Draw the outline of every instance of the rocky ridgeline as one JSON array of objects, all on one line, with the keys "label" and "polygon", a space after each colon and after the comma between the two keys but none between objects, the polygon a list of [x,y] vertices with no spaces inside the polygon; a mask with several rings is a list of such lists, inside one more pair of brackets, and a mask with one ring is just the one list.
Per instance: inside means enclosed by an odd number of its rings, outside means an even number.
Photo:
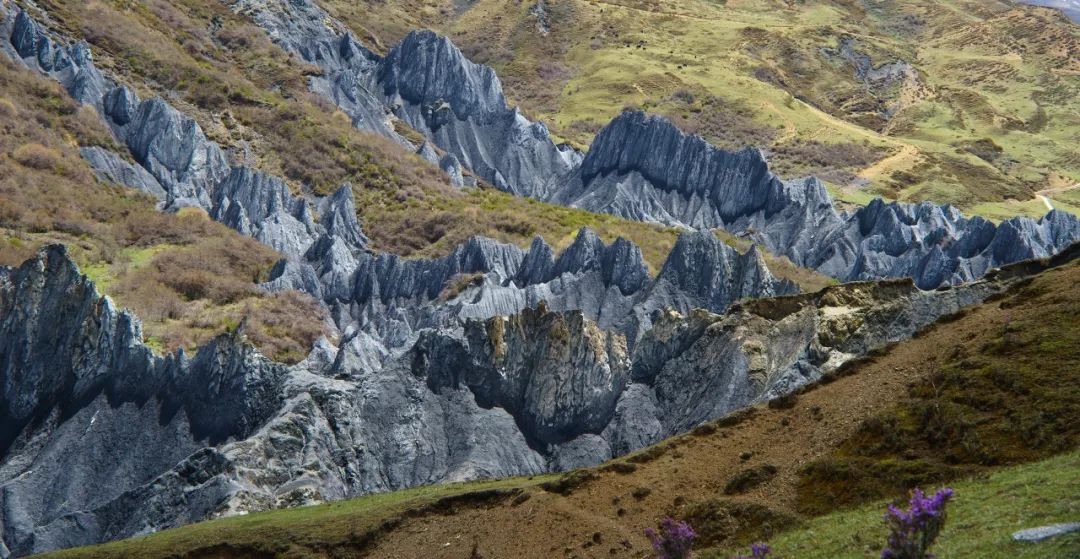
[{"label": "rocky ridgeline", "polygon": [[[159,197],[165,210],[191,205],[206,209],[211,217],[280,251],[285,257],[273,270],[267,288],[298,289],[327,302],[340,329],[358,333],[357,343],[366,342],[371,363],[376,363],[392,350],[408,347],[423,328],[457,328],[462,319],[514,314],[545,301],[558,310],[581,310],[607,328],[616,328],[633,342],[648,325],[650,314],[668,305],[683,310],[698,306],[718,313],[737,299],[791,293],[796,287],[772,277],[756,250],[742,256],[707,233],[690,233],[677,245],[672,263],[654,280],[650,278],[638,247],[623,239],[608,248],[590,231],[583,231],[574,244],[556,259],[551,248],[539,238],[528,251],[489,239],[473,238],[442,259],[408,261],[392,254],[372,254],[362,249],[368,244],[357,219],[350,186],[345,185],[330,197],[311,200],[293,196],[283,180],[246,167],[229,165],[222,149],[207,138],[197,123],[159,98],[141,101],[129,88],[116,85],[97,70],[84,43],[65,48],[23,11],[8,8],[1,29],[10,39],[4,48],[12,57],[55,78],[81,102],[94,105],[115,134],[128,148],[135,165],[120,155],[98,148],[83,149],[84,156],[105,179],[122,182]],[[345,62],[353,59],[350,35],[330,35],[322,47],[307,49],[304,54],[344,72]],[[460,101],[476,119],[496,118],[487,98],[474,96]],[[281,43],[292,44],[266,12],[252,13]],[[477,79],[493,88],[489,93],[503,99],[491,70],[473,65]],[[461,63],[468,62],[444,39],[438,38],[436,51]],[[298,29],[322,28],[322,20],[304,21]],[[415,84],[421,77],[397,77],[402,84]],[[416,41],[427,42],[435,35],[415,34]],[[456,279],[458,293],[446,293]],[[475,285],[467,284],[465,276],[473,276]]]},{"label": "rocky ridgeline", "polygon": [[465,321],[460,329],[426,329],[408,350],[387,357],[376,368],[358,334],[334,346],[322,340],[305,362],[289,367],[267,361],[245,342],[242,330],[220,337],[194,353],[156,357],[142,344],[139,322],[98,295],[60,246],[51,246],[18,268],[0,268],[0,556],[19,555],[124,537],[217,516],[324,501],[429,483],[536,473],[592,464],[639,448],[749,404],[789,392],[846,361],[910,335],[938,318],[998,293],[1040,266],[946,290],[920,291],[908,280],[845,284],[818,293],[744,302],[726,313],[662,311],[635,344],[575,311],[556,312],[542,305],[511,316]]},{"label": "rocky ridgeline", "polygon": [[[280,47],[323,69],[324,77],[312,82],[312,89],[326,96],[370,130],[380,130],[362,123],[398,118],[425,136],[447,154],[440,157],[428,144],[417,146],[418,152],[448,173],[455,184],[459,184],[462,165],[477,176],[500,189],[520,195],[537,197],[554,192],[581,160],[581,155],[570,147],[553,143],[544,124],[531,122],[516,109],[508,107],[499,80],[491,68],[471,62],[446,38],[429,31],[411,32],[383,58],[360,45],[355,36],[311,0],[233,0],[232,8],[260,25]],[[370,108],[358,115],[355,106]],[[404,142],[395,132],[388,135]]]},{"label": "rocky ridgeline", "polygon": [[309,253],[310,261],[287,260],[276,266],[267,285],[274,289],[296,289],[319,295],[344,332],[362,334],[357,339],[367,344],[371,355],[387,355],[393,350],[410,346],[424,329],[457,329],[464,320],[513,315],[545,303],[551,310],[577,310],[604,328],[620,332],[632,345],[651,324],[651,317],[663,309],[674,308],[684,312],[697,307],[719,313],[740,299],[796,293],[796,284],[773,277],[756,248],[742,255],[708,232],[687,232],[680,237],[659,274],[651,278],[638,246],[621,238],[608,246],[590,229],[582,229],[571,245],[558,255],[542,238],[536,238],[528,250],[482,237],[474,237],[444,257],[433,259],[405,259],[393,254],[350,253],[328,246],[319,259],[314,253],[324,248],[317,244]]},{"label": "rocky ridgeline", "polygon": [[624,112],[599,133],[574,179],[557,198],[558,202],[595,211],[606,211],[630,218],[693,227],[719,227],[754,240],[800,265],[845,281],[911,276],[924,290],[976,279],[992,269],[1015,261],[1051,256],[1080,239],[1080,218],[1054,210],[1038,221],[1017,217],[996,225],[980,217],[967,218],[952,206],[874,202],[849,214],[837,212],[823,184],[814,178],[783,182],[770,172],[762,154],[754,149],[731,153],[715,148],[699,137],[684,134],[666,119],[637,112]]},{"label": "rocky ridgeline", "polygon": [[[308,0],[237,0],[231,5],[260,25],[278,44],[324,69],[311,86],[340,105],[359,127],[388,135],[436,163],[463,185],[462,168],[507,191],[579,207],[695,229],[719,226],[757,240],[776,253],[841,279],[913,276],[914,281],[848,284],[810,295],[738,301],[794,293],[794,285],[771,276],[756,248],[741,255],[704,230],[684,233],[656,277],[651,277],[636,245],[621,239],[607,245],[586,229],[560,254],[539,238],[528,249],[475,237],[443,258],[414,260],[368,252],[348,185],[322,200],[292,196],[283,180],[232,164],[195,122],[161,99],[143,100],[96,69],[87,46],[60,41],[7,0],[0,0],[0,51],[56,79],[80,102],[94,106],[130,154],[87,148],[82,153],[102,178],[140,189],[158,198],[166,211],[190,205],[283,253],[266,287],[302,289],[324,301],[344,334],[336,346],[322,340],[303,363],[290,367],[269,362],[245,344],[242,331],[219,338],[193,355],[156,356],[142,345],[138,322],[98,296],[60,248],[49,248],[20,268],[0,270],[0,557],[124,537],[219,515],[315,502],[435,482],[536,473],[592,464],[636,449],[748,404],[785,393],[858,356],[909,335],[933,320],[1009,287],[1017,272],[944,290],[918,290],[977,278],[996,265],[1055,253],[1080,235],[1076,218],[1054,211],[1041,221],[1015,219],[996,225],[944,206],[874,203],[851,214],[839,214],[818,180],[779,181],[756,150],[726,153],[656,117],[627,111],[602,131],[586,156],[553,144],[544,129],[507,106],[495,73],[469,61],[446,39],[429,32],[412,33],[383,58],[365,49],[341,26]],[[429,139],[416,147],[393,132],[394,118],[406,121]]]},{"label": "rocky ridgeline", "polygon": [[[190,357],[182,351],[162,359],[143,346],[139,321],[97,294],[92,284],[80,274],[61,245],[48,247],[20,268],[0,268],[0,505],[0,556],[17,555],[99,541],[165,525],[201,519],[213,513],[231,489],[211,479],[223,464],[207,446],[251,436],[278,412],[284,402],[282,387],[288,369],[261,356],[238,335],[219,337]],[[210,482],[196,494],[183,490]],[[147,498],[140,500],[133,492],[141,489]]]},{"label": "rocky ridgeline", "polygon": [[[333,74],[342,67],[314,44],[350,45],[343,52],[361,51],[365,66],[350,75],[354,96],[367,94],[369,103],[381,101],[389,112],[407,123],[479,177],[507,192],[632,219],[698,229],[719,227],[752,238],[796,263],[845,281],[909,276],[925,289],[968,281],[1006,263],[1052,255],[1080,238],[1080,218],[1054,210],[1041,219],[1015,218],[996,225],[979,217],[967,218],[952,206],[876,202],[851,214],[838,213],[822,183],[814,178],[783,181],[770,172],[766,160],[758,150],[724,151],[697,137],[684,134],[665,118],[626,111],[602,129],[584,156],[565,146],[555,146],[541,123],[532,123],[508,105],[493,69],[471,62],[446,38],[429,31],[411,32],[383,58],[361,47],[346,28],[309,0],[240,0],[233,5],[260,24],[278,44]],[[904,73],[904,68],[863,69],[867,80],[885,79],[873,72]],[[435,162],[438,156],[426,144],[419,149]],[[343,107],[340,94],[328,96]]]},{"label": "rocky ridgeline", "polygon": [[135,188],[158,198],[161,209],[172,210],[187,206],[201,207],[216,219],[294,258],[302,257],[315,242],[327,236],[358,252],[367,245],[356,217],[350,186],[345,185],[330,197],[310,201],[319,209],[319,223],[312,217],[308,201],[292,195],[284,181],[245,167],[230,165],[223,149],[208,139],[198,123],[160,98],[142,100],[130,89],[104,76],[96,67],[86,43],[64,44],[32,19],[29,14],[6,0],[0,0],[0,52],[57,80],[78,102],[92,106],[128,151],[130,158],[98,147],[82,148],[81,153],[102,179]]}]

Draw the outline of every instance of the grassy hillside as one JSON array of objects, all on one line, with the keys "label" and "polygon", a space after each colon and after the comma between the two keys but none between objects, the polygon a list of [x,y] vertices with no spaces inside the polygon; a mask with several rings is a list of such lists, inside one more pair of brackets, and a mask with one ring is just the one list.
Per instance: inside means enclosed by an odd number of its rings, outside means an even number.
[{"label": "grassy hillside", "polygon": [[[1074,557],[1080,550],[1080,534],[1075,533],[1036,544],[1015,542],[1010,535],[1017,530],[1057,523],[1074,521],[1080,508],[1080,453],[1075,451],[1040,462],[1002,469],[985,476],[950,484],[956,491],[956,498],[948,505],[946,526],[933,549],[937,556],[947,558],[1010,559],[1064,559]],[[887,532],[881,518],[884,507],[880,502],[812,519],[799,528],[772,538],[769,543],[778,557],[804,559],[852,559],[878,556],[882,542],[886,542]],[[702,554],[702,559],[726,558],[741,550],[732,549],[719,552]]]},{"label": "grassy hillside", "polygon": [[[849,365],[823,382],[778,402],[740,412],[605,465],[562,475],[476,484],[437,486],[319,506],[214,521],[131,540],[52,554],[56,557],[152,557],[210,555],[217,557],[315,557],[338,556],[458,558],[471,557],[639,557],[648,554],[642,531],[666,514],[686,519],[699,531],[703,558],[755,541],[769,539],[785,550],[821,547],[823,556],[874,556],[880,533],[868,528],[879,521],[882,504],[913,485],[932,486],[961,481],[947,546],[958,557],[980,557],[977,551],[1000,546],[1002,552],[1020,549],[1000,544],[1011,530],[1074,516],[1080,491],[1075,473],[1059,476],[1039,487],[1033,481],[1076,466],[1077,433],[1074,418],[1080,414],[1080,355],[1075,342],[1080,334],[1080,262],[1076,261],[1025,281],[997,299],[941,321],[919,336]],[[852,451],[865,460],[858,468],[833,468],[824,484],[821,465],[847,459]],[[1071,549],[1076,537],[1038,550],[1045,557],[1069,557],[1056,551]],[[814,483],[836,499],[830,506],[804,489]],[[1003,470],[1007,465],[1036,462],[1057,455],[1066,457],[1022,469]],[[884,431],[901,444],[889,446],[871,437]],[[820,517],[847,508],[840,516]],[[931,410],[912,417],[912,409]]]},{"label": "grassy hillside", "polygon": [[[995,218],[1018,214],[1041,215],[1047,209],[1033,197],[1038,190],[1072,186],[1080,181],[1080,162],[1073,148],[1080,134],[1080,67],[1075,55],[1080,29],[1057,12],[998,0],[907,0],[873,4],[840,0],[783,1],[779,0],[551,0],[518,3],[505,0],[482,0],[469,4],[439,0],[399,0],[375,3],[327,0],[321,3],[376,45],[390,45],[412,26],[431,26],[450,34],[469,56],[496,67],[511,99],[572,143],[585,147],[595,131],[625,106],[634,105],[667,115],[684,128],[724,146],[758,145],[770,149],[775,169],[785,176],[815,173],[856,197],[866,191],[898,199],[950,202]],[[840,47],[845,42],[874,69],[902,61],[911,67],[890,80],[856,75],[856,66]],[[1062,203],[1062,210],[1079,211],[1076,205]]]},{"label": "grassy hillside", "polygon": [[526,247],[534,235],[541,235],[557,246],[565,246],[580,226],[591,226],[607,241],[621,235],[641,245],[651,266],[658,269],[674,240],[674,230],[523,200],[495,190],[461,191],[451,188],[436,167],[383,138],[354,129],[346,115],[307,89],[307,75],[320,71],[275,47],[259,27],[230,11],[223,1],[181,0],[170,2],[73,2],[46,0],[38,3],[67,34],[90,42],[98,65],[116,74],[145,97],[160,95],[197,120],[210,138],[229,150],[233,162],[251,165],[287,179],[294,190],[328,194],[345,182],[352,183],[361,220],[376,249],[391,251],[407,256],[441,256],[472,235],[486,235]]},{"label": "grassy hillside", "polygon": [[99,289],[141,317],[149,344],[161,350],[189,348],[248,319],[248,338],[268,355],[290,362],[306,355],[315,339],[324,333],[323,311],[311,298],[294,292],[270,295],[256,289],[280,254],[209,219],[203,212],[188,211],[172,216],[158,212],[150,198],[120,186],[99,184],[76,150],[78,145],[112,145],[112,136],[102,127],[92,109],[78,107],[56,83],[0,59],[0,265],[19,265],[45,243],[58,241],[69,246],[85,272],[96,281]]}]

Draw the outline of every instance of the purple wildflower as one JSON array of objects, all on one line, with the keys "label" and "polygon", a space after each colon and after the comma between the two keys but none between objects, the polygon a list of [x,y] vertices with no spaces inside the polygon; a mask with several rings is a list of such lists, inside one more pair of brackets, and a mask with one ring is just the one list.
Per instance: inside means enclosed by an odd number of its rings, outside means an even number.
[{"label": "purple wildflower", "polygon": [[748,556],[737,556],[732,559],[769,559],[772,550],[768,545],[759,542],[751,545],[751,554]]},{"label": "purple wildflower", "polygon": [[651,542],[657,559],[687,559],[691,557],[693,540],[696,538],[696,534],[689,524],[666,517],[661,523],[659,532],[652,528],[647,528],[644,533]]},{"label": "purple wildflower", "polygon": [[932,496],[926,497],[920,489],[913,490],[907,511],[890,504],[884,518],[890,530],[887,546],[882,552],[881,559],[932,559],[933,555],[927,551],[938,536],[945,522],[945,506],[954,493],[949,487],[940,490]]}]

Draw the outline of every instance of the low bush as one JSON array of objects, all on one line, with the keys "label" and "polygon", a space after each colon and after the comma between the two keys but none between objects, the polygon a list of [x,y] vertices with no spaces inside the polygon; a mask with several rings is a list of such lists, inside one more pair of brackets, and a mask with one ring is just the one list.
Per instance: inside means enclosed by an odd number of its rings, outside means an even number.
[{"label": "low bush", "polygon": [[744,493],[766,482],[774,477],[777,473],[777,468],[770,464],[766,464],[759,467],[746,469],[741,471],[732,477],[726,484],[723,491],[727,495],[732,495]]},{"label": "low bush", "polygon": [[20,146],[14,150],[13,157],[19,164],[33,169],[44,170],[55,170],[59,167],[62,157],[60,153],[43,145],[35,143],[28,143]]},{"label": "low bush", "polygon": [[688,506],[682,512],[682,518],[696,528],[698,537],[696,542],[703,547],[745,545],[793,527],[798,524],[797,518],[786,513],[780,512],[759,504],[727,499],[716,499],[699,502]]}]

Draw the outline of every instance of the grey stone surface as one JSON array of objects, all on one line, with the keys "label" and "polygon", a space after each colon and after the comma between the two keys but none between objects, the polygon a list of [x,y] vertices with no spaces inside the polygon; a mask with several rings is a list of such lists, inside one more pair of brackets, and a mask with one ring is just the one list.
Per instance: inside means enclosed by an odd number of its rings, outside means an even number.
[{"label": "grey stone surface", "polygon": [[[187,206],[201,207],[216,219],[275,248],[291,259],[300,259],[322,235],[339,240],[350,252],[363,250],[367,242],[358,222],[350,188],[345,187],[326,199],[306,199],[292,194],[284,181],[246,167],[229,165],[223,149],[208,139],[198,123],[160,98],[142,100],[129,88],[100,73],[85,43],[69,45],[36,22],[28,13],[7,0],[0,0],[0,52],[57,80],[78,101],[94,107],[118,140],[127,147],[134,164],[117,154],[95,147],[80,150],[99,178],[136,188],[158,198],[163,209],[172,210]],[[320,210],[320,222],[314,222],[310,205]]]},{"label": "grey stone surface", "polygon": [[[321,340],[308,359],[290,368],[266,360],[245,342],[242,330],[217,338],[191,355],[154,356],[142,343],[139,322],[98,295],[60,246],[51,246],[18,268],[0,268],[0,527],[8,554],[18,555],[144,533],[211,517],[317,502],[428,483],[536,473],[592,464],[636,449],[753,402],[784,394],[854,357],[907,336],[941,316],[1002,291],[1024,275],[1008,274],[947,290],[921,291],[910,281],[852,283],[813,294],[740,302],[728,314],[664,312],[632,348],[622,333],[602,328],[579,311],[552,311],[543,305],[506,317],[464,321],[456,328],[424,329],[405,351],[386,351],[376,339],[360,331],[348,332],[338,346]],[[386,292],[406,296],[425,291],[421,283],[404,283]],[[459,263],[486,254],[480,241],[459,256]],[[502,265],[522,261],[511,255]]]},{"label": "grey stone surface", "polygon": [[80,148],[80,154],[90,165],[100,180],[122,185],[142,191],[160,200],[165,199],[167,195],[165,190],[153,175],[144,168],[126,160],[120,154],[95,146]]},{"label": "grey stone surface", "polygon": [[[542,198],[555,190],[580,161],[582,155],[567,146],[555,145],[543,123],[532,123],[515,108],[508,107],[499,80],[491,68],[470,62],[450,40],[431,31],[413,31],[381,57],[363,46],[341,24],[310,0],[231,0],[232,9],[251,18],[281,47],[322,68],[325,76],[312,80],[312,89],[326,96],[349,114],[360,127],[380,132],[401,142],[408,143],[393,131],[392,118],[408,124],[478,177],[505,191]],[[455,186],[460,183],[453,166],[441,161],[427,142],[415,147],[424,159],[441,166]]]},{"label": "grey stone surface", "polygon": [[393,138],[404,144],[408,144],[395,133],[389,112],[366,77],[374,71],[380,57],[363,46],[345,26],[332,18],[312,0],[227,0],[233,10],[248,17],[265,31],[273,41],[285,50],[297,54],[302,60],[323,69],[322,75],[311,77],[310,88],[330,99],[350,116],[355,126]]},{"label": "grey stone surface", "polygon": [[1023,542],[1040,542],[1058,536],[1080,531],[1080,522],[1074,522],[1072,523],[1062,523],[1021,530],[1013,533],[1012,540]]},{"label": "grey stone surface", "polygon": [[910,276],[924,289],[974,280],[991,269],[1024,259],[1049,257],[1080,239],[1080,218],[1054,210],[1039,220],[1017,217],[996,225],[980,217],[966,218],[954,207],[923,204],[888,203],[878,200],[850,214],[837,213],[822,183],[814,178],[783,182],[770,172],[763,156],[756,149],[732,153],[717,149],[699,137],[686,135],[665,119],[630,110],[620,115],[599,133],[575,176],[550,199],[565,204],[641,220],[698,228],[722,227],[733,233],[756,240],[772,252],[789,257],[793,262],[845,281]]},{"label": "grey stone surface", "polygon": [[[245,343],[242,331],[218,338],[192,355],[154,356],[142,343],[138,321],[98,296],[60,248],[51,247],[22,266],[0,271],[0,557],[125,537],[220,515],[311,503],[428,483],[527,474],[587,465],[634,450],[736,409],[789,392],[852,358],[908,336],[932,321],[1007,288],[1015,273],[933,292],[918,289],[972,280],[1005,263],[1051,255],[1080,238],[1078,219],[1062,212],[993,224],[944,206],[874,203],[851,214],[839,214],[817,179],[780,181],[757,150],[726,153],[654,116],[625,112],[600,133],[587,155],[553,144],[544,128],[508,108],[495,72],[467,60],[446,38],[424,31],[411,33],[382,59],[309,0],[236,0],[231,7],[251,18],[281,46],[324,70],[310,85],[342,107],[359,127],[389,136],[437,163],[458,187],[476,176],[510,192],[686,229],[656,277],[650,277],[639,247],[621,238],[607,245],[587,228],[560,254],[539,237],[526,249],[476,236],[441,258],[415,259],[369,252],[348,184],[326,198],[293,195],[284,180],[232,164],[194,121],[161,99],[144,100],[95,68],[89,48],[56,37],[7,0],[0,0],[0,52],[59,81],[78,101],[94,106],[134,160],[91,147],[83,153],[100,177],[156,195],[165,210],[192,205],[283,253],[265,288],[302,290],[323,301],[343,334],[336,345],[322,339],[303,363],[289,367],[270,362]],[[846,280],[910,276],[913,280],[855,283],[794,297],[795,286],[771,275],[757,247],[741,255],[704,229],[721,226],[806,266]],[[392,131],[395,117],[411,125],[432,143],[413,147]]]}]

